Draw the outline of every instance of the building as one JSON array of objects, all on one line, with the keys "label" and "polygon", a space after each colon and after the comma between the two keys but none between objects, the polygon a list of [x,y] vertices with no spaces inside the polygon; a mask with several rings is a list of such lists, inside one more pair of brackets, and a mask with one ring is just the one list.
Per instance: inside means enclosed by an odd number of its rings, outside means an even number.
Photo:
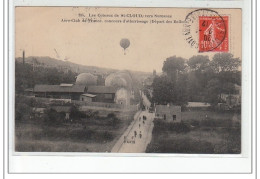
[{"label": "building", "polygon": [[119,89],[115,87],[109,86],[90,86],[80,85],[66,84],[63,84],[59,85],[35,85],[33,91],[36,97],[51,98],[50,102],[51,101],[57,103],[61,101],[62,102],[61,104],[68,102],[71,102],[71,100],[76,100],[88,102],[114,103],[121,104],[125,106],[129,106],[131,97],[131,96],[135,94],[127,89],[123,88]]},{"label": "building", "polygon": [[168,122],[181,122],[181,106],[165,105],[156,105],[155,108],[155,119],[160,119],[164,120]]},{"label": "building", "polygon": [[28,88],[24,90],[24,95],[29,96],[34,96],[33,89],[34,88]]},{"label": "building", "polygon": [[225,93],[221,93],[220,96],[221,102],[224,103],[229,107],[227,108],[233,108],[241,105],[241,86],[235,84],[234,86],[235,90],[235,92],[233,93],[228,93],[230,94]]},{"label": "building", "polygon": [[87,89],[87,93],[93,95],[95,95],[95,102],[101,102],[110,103],[114,103],[115,99],[115,94],[117,90],[115,87],[107,86],[89,86]]},{"label": "building", "polygon": [[80,100],[82,101],[91,102],[96,102],[96,95],[85,93],[87,94],[83,94],[80,96]]},{"label": "building", "polygon": [[188,102],[187,106],[186,106],[190,111],[191,109],[198,110],[207,110],[211,105],[209,103],[201,102]]},{"label": "building", "polygon": [[237,94],[227,94],[221,93],[220,98],[222,101],[226,103],[229,108],[231,108],[241,105],[241,95]]},{"label": "building", "polygon": [[86,93],[87,91],[86,86],[82,85],[65,84],[61,84],[59,85],[35,85],[34,90],[35,97],[55,98],[58,99],[67,99],[78,100],[80,99],[80,95]]},{"label": "building", "polygon": [[115,97],[115,101],[117,104],[121,104],[121,105],[125,106],[125,107],[130,105],[131,92],[128,90],[124,88],[121,88],[117,90],[116,93]]}]

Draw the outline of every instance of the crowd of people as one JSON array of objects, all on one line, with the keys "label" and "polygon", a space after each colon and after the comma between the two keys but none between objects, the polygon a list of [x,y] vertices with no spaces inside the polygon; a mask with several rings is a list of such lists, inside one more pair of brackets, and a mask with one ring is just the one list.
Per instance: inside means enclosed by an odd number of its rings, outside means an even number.
[{"label": "crowd of people", "polygon": [[145,126],[145,122],[147,118],[144,114],[142,117],[141,115],[138,119],[138,127],[139,127],[137,131],[136,129],[133,133],[133,134],[130,139],[128,138],[126,137],[128,136],[124,136],[124,143],[128,143],[135,144],[135,142],[137,139],[141,139],[143,135],[142,134],[143,127]]}]

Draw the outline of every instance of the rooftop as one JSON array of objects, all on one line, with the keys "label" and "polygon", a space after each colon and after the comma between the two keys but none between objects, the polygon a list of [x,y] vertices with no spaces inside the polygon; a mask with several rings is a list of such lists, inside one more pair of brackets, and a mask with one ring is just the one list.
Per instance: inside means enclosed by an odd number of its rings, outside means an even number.
[{"label": "rooftop", "polygon": [[85,93],[87,94],[82,94],[82,96],[84,96],[92,98],[96,97],[96,95]]},{"label": "rooftop", "polygon": [[172,111],[181,111],[181,106],[169,105],[156,105],[155,109],[156,107],[156,112],[159,113],[167,112]]},{"label": "rooftop", "polygon": [[208,107],[211,105],[209,103],[199,102],[188,102],[187,108],[188,107]]},{"label": "rooftop", "polygon": [[94,93],[94,94],[98,93],[102,93],[111,94],[116,93],[116,89],[115,87],[107,86],[89,86],[87,90],[88,93]]},{"label": "rooftop", "polygon": [[33,88],[28,88],[23,91],[27,92],[33,92]]},{"label": "rooftop", "polygon": [[71,84],[61,83],[60,86],[65,87],[73,86],[73,84]]},{"label": "rooftop", "polygon": [[80,92],[84,93],[85,89],[85,86],[83,85],[75,85],[69,86],[53,85],[35,85],[34,90],[34,92]]}]

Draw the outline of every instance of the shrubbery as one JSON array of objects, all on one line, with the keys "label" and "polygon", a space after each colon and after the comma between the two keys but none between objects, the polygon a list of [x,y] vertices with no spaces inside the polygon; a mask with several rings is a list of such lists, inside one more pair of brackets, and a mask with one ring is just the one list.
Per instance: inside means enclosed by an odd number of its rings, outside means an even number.
[{"label": "shrubbery", "polygon": [[15,98],[15,120],[27,120],[31,118],[33,113],[32,107],[33,108],[37,107],[40,108],[46,107],[46,105],[40,102],[39,102],[33,98],[29,98],[21,95],[16,95]]},{"label": "shrubbery", "polygon": [[120,119],[116,117],[117,116],[113,113],[109,113],[107,116],[108,120],[110,120],[109,124],[115,127],[119,127],[118,126],[120,122]]},{"label": "shrubbery", "polygon": [[186,123],[194,127],[210,128],[214,128],[219,127],[229,128],[234,125],[239,126],[239,125],[234,123],[231,119],[220,119],[206,118],[208,119],[198,120],[194,119],[186,120]]},{"label": "shrubbery", "polygon": [[218,119],[206,118],[208,119],[201,120],[200,123],[200,127],[231,127],[232,125],[232,121],[231,119],[227,120],[229,119]]},{"label": "shrubbery", "polygon": [[107,118],[115,118],[117,116],[113,113],[109,113],[107,116]]},{"label": "shrubbery", "polygon": [[88,111],[86,114],[86,118],[90,119],[99,117],[98,114],[99,116],[99,112],[97,111],[91,112],[93,111]]},{"label": "shrubbery", "polygon": [[29,119],[32,112],[31,107],[26,104],[18,103],[17,105],[16,103],[15,110],[15,120],[25,120]]},{"label": "shrubbery", "polygon": [[15,120],[26,120],[33,119],[34,115],[33,107],[34,108],[46,108],[46,104],[42,103],[43,102],[38,101],[34,98],[30,98],[22,95],[16,95],[15,98]]},{"label": "shrubbery", "polygon": [[165,122],[161,120],[155,120],[154,122],[155,128],[152,130],[157,131],[170,131],[180,133],[186,133],[191,131],[189,130],[191,130],[189,125],[183,122],[177,123],[175,123]]},{"label": "shrubbery", "polygon": [[146,151],[148,153],[202,153],[200,154],[214,153],[214,148],[212,144],[208,142],[204,141],[195,141],[191,139],[187,138],[185,140],[176,138],[177,139],[162,139],[155,144],[149,144]]},{"label": "shrubbery", "polygon": [[209,153],[222,154],[239,154],[241,151],[241,128],[239,122],[235,123],[230,119],[214,119],[209,118],[202,120],[189,120],[185,122],[177,123],[170,123],[160,120],[155,120],[154,123],[153,135],[152,142],[148,146],[146,152],[151,153],[198,153],[205,154]]},{"label": "shrubbery", "polygon": [[174,123],[170,125],[169,126],[170,131],[174,131],[178,133],[185,133],[190,132],[190,126],[188,124],[181,122],[179,123]]},{"label": "shrubbery", "polygon": [[99,130],[95,130],[88,128],[89,129],[75,128],[70,128],[69,130],[65,128],[60,127],[56,128],[48,126],[44,126],[42,131],[41,131],[36,132],[35,130],[31,137],[31,139],[36,140],[45,140],[47,139],[52,141],[59,140],[65,140],[82,141],[86,141],[105,142],[110,141],[114,139],[114,136],[112,132],[108,131]]},{"label": "shrubbery", "polygon": [[46,117],[44,118],[44,122],[48,125],[58,124],[59,122],[63,121],[65,117],[65,113],[64,112],[60,112],[60,113],[56,111],[53,109],[49,109],[45,111]]},{"label": "shrubbery", "polygon": [[74,120],[72,121],[78,121],[82,118],[86,118],[87,116],[84,112],[80,111],[79,112],[78,106],[73,105],[72,107],[71,105],[70,114],[70,118]]}]

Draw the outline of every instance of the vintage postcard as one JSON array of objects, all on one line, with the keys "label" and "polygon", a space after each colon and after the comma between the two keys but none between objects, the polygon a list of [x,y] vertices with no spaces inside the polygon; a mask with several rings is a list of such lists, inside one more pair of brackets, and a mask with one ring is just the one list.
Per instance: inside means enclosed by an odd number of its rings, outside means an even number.
[{"label": "vintage postcard", "polygon": [[30,7],[22,6],[14,8],[15,14],[15,91],[14,152],[75,152],[126,153],[211,154],[241,154],[241,120],[242,92],[241,83],[242,61],[242,9],[159,8],[87,7]]}]

